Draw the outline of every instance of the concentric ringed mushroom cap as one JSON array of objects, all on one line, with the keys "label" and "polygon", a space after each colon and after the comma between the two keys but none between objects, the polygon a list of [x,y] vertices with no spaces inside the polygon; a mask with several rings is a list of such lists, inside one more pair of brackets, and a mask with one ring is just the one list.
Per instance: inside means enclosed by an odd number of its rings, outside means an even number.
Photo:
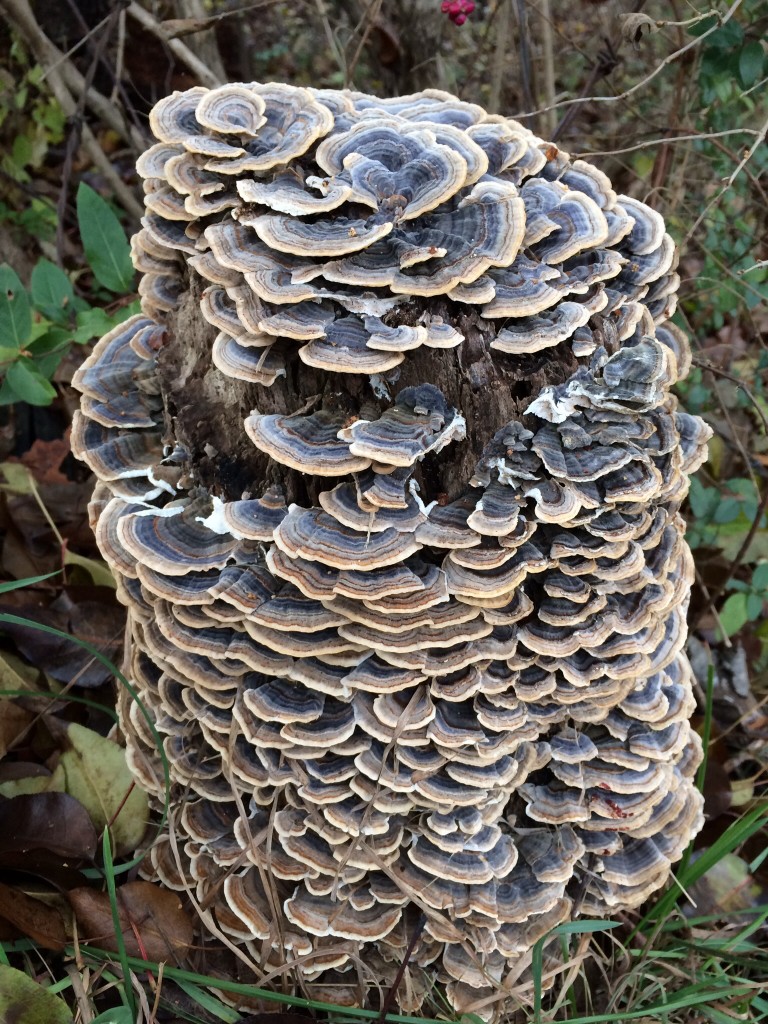
[{"label": "concentric ringed mushroom cap", "polygon": [[[604,174],[510,120],[436,90],[393,99],[268,83],[235,83],[174,93],[158,102],[149,119],[156,140],[138,162],[147,211],[132,248],[144,313],[109,331],[73,378],[84,399],[72,429],[72,449],[99,477],[89,516],[129,616],[127,665],[141,705],[161,738],[170,776],[179,864],[162,845],[148,857],[146,869],[177,890],[193,881],[203,923],[278,974],[289,964],[302,985],[342,985],[346,998],[360,1001],[341,973],[362,962],[414,1013],[435,981],[459,1009],[475,1012],[527,977],[532,946],[577,913],[607,914],[634,907],[663,883],[702,821],[694,777],[702,751],[687,719],[694,705],[682,625],[694,570],[679,511],[690,472],[705,459],[708,427],[679,409],[669,390],[691,365],[686,337],[669,323],[679,282],[675,250],[661,217],[643,201],[617,194]],[[129,764],[155,801],[165,797],[153,730],[138,707],[124,698],[120,710]],[[547,941],[548,977],[559,968],[557,943]]]}]

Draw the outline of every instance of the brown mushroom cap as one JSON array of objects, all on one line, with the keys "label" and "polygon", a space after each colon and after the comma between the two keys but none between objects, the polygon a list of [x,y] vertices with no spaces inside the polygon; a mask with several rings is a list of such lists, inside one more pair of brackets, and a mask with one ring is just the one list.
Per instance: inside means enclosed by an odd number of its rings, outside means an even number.
[{"label": "brown mushroom cap", "polygon": [[461,439],[464,435],[464,419],[454,410],[448,408],[440,391],[432,385],[425,384],[418,387],[407,388],[399,393],[397,403],[389,409],[376,421],[359,420],[338,432],[339,438],[349,442],[350,453],[389,466],[408,467],[431,451],[439,451],[453,439]]},{"label": "brown mushroom cap", "polygon": [[383,373],[400,364],[405,357],[401,351],[382,351],[367,345],[371,336],[364,322],[357,316],[347,316],[336,320],[328,324],[323,337],[310,342],[299,350],[299,358],[308,365],[332,372],[351,373]]},{"label": "brown mushroom cap", "polygon": [[366,469],[370,464],[370,459],[353,454],[349,443],[336,439],[345,418],[322,411],[310,414],[290,416],[251,414],[245,421],[245,429],[252,442],[278,462],[301,471],[311,467],[313,473],[322,476],[336,476]]},{"label": "brown mushroom cap", "polygon": [[[468,176],[476,182],[488,165],[483,151],[462,133],[446,128],[437,133],[419,124],[403,124],[400,119],[388,121],[384,118],[360,121],[344,132],[331,135],[318,146],[316,161],[328,175],[342,175],[351,181],[354,199],[378,209],[397,208],[399,219],[413,219],[446,201],[467,183]],[[467,156],[473,163],[471,174]]]},{"label": "brown mushroom cap", "polygon": [[303,509],[292,505],[288,515],[275,530],[274,537],[276,545],[290,557],[301,557],[340,569],[367,570],[375,569],[402,561],[422,547],[417,541],[391,527],[370,536],[343,526],[326,513],[316,509]]}]

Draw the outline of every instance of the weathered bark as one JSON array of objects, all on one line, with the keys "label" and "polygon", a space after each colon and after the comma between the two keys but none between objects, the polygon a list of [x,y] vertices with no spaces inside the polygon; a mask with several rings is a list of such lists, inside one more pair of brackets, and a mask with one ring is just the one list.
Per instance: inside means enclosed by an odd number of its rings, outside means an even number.
[{"label": "weathered bark", "polygon": [[[376,419],[391,403],[391,399],[375,396],[367,375],[331,374],[303,363],[298,356],[298,342],[281,341],[286,360],[286,374],[269,387],[232,380],[211,364],[211,345],[217,331],[200,316],[200,294],[205,284],[193,270],[178,309],[168,316],[169,340],[158,361],[163,382],[169,437],[188,451],[196,483],[225,500],[237,500],[245,491],[257,497],[271,484],[280,483],[289,502],[316,504],[318,492],[334,485],[327,477],[312,478],[275,463],[254,447],[243,431],[243,421],[252,409],[266,415],[325,409],[357,418]],[[393,397],[406,386],[433,383],[467,420],[467,438],[426,457],[414,473],[424,501],[455,499],[465,490],[479,456],[496,431],[512,420],[523,419],[526,406],[545,386],[566,381],[579,366],[568,343],[524,356],[509,356],[488,347],[498,331],[498,322],[481,319],[472,308],[436,298],[426,308],[460,331],[467,340],[457,348],[442,350],[421,347],[385,376]],[[416,323],[426,307],[423,299],[386,315],[383,322]]]}]

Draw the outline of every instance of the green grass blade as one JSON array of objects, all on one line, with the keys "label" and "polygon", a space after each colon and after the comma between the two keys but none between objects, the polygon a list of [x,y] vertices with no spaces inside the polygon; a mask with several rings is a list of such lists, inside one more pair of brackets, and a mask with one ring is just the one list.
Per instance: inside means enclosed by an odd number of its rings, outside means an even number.
[{"label": "green grass blade", "polygon": [[534,997],[533,1018],[534,1024],[541,1024],[542,994],[543,950],[546,943],[556,936],[566,936],[572,934],[592,933],[609,930],[618,926],[620,922],[609,920],[602,921],[594,920],[579,920],[563,923],[557,926],[537,941],[533,948],[531,969],[533,977],[534,989]]},{"label": "green grass blade", "polygon": [[681,867],[676,877],[678,884],[673,883],[633,930],[633,935],[648,928],[652,923],[665,919],[679,900],[681,894],[723,858],[724,855],[731,852],[762,829],[768,824],[768,809],[764,805],[755,807],[729,826],[696,860]]},{"label": "green grass blade", "polygon": [[122,931],[118,906],[109,829],[105,827],[102,837],[102,846],[105,877],[112,915],[118,957],[123,973],[123,980],[122,985],[126,1004],[130,1007],[135,1019],[136,1009],[135,999],[132,987],[129,960]]},{"label": "green grass blade", "polygon": [[50,696],[52,703],[59,700],[81,704],[90,707],[99,712],[105,714],[115,722],[118,722],[118,715],[116,711],[98,702],[88,698],[77,696],[67,693],[62,696],[51,691],[47,692],[16,689],[0,689],[0,697],[19,697],[17,696],[29,697],[32,692],[36,698]]},{"label": "green grass blade", "polygon": [[50,626],[22,617],[6,613],[0,613],[0,626],[4,623],[19,625],[36,629],[54,636],[74,642],[89,653],[110,671],[125,688],[136,703],[148,726],[156,746],[162,767],[164,783],[164,803],[161,819],[157,827],[159,834],[168,818],[170,799],[170,771],[162,740],[149,713],[140,698],[136,690],[110,659],[90,643]]},{"label": "green grass blade", "polygon": [[50,573],[18,580],[7,581],[0,583],[0,595],[29,586],[35,585],[52,577],[60,574],[61,570]]},{"label": "green grass blade", "polygon": [[176,979],[175,983],[194,1001],[209,1013],[228,1024],[236,1024],[241,1018],[237,1011],[222,1003],[208,992],[189,981]]},{"label": "green grass blade", "polygon": [[[177,983],[181,981],[189,981],[196,985],[211,987],[237,995],[244,995],[250,998],[261,998],[266,1001],[298,1008],[324,1012],[338,1017],[369,1021],[373,1020],[378,1021],[381,1017],[380,1011],[330,1004],[264,989],[257,986],[234,982],[230,982],[225,979],[209,977],[169,966],[164,964],[163,975]],[[394,1014],[387,1014],[385,1020],[389,1024],[446,1024],[445,1020]],[[113,960],[114,954],[89,946],[79,946],[79,952],[82,957],[89,958],[101,963]],[[127,957],[127,964],[135,970],[147,970],[156,972],[160,969],[157,963],[145,961],[137,958]],[[69,946],[66,951],[74,955],[74,950]]]}]

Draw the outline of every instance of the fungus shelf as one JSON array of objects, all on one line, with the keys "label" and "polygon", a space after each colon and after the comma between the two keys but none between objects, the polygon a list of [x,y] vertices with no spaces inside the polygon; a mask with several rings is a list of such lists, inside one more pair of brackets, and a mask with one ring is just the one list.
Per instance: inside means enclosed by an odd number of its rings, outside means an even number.
[{"label": "fungus shelf", "polygon": [[[99,478],[91,509],[97,536],[129,612],[130,673],[170,760],[180,863],[163,841],[149,852],[151,870],[171,888],[192,880],[206,925],[249,949],[266,971],[293,960],[306,981],[344,982],[344,972],[362,961],[379,982],[393,979],[422,912],[426,918],[397,997],[403,1010],[416,1010],[436,976],[458,1010],[526,971],[533,944],[560,921],[635,907],[663,883],[703,819],[693,777],[701,752],[688,721],[693,706],[690,669],[682,651],[692,563],[679,510],[689,475],[705,457],[708,427],[679,410],[668,389],[689,370],[688,342],[670,321],[677,284],[675,248],[655,210],[614,190],[604,173],[540,140],[517,123],[435,90],[395,99],[277,85],[236,84],[176,93],[157,104],[149,121],[157,141],[139,160],[148,212],[132,246],[144,311],[103,337],[75,377],[84,399],[72,433],[73,449]],[[148,792],[162,796],[157,753],[143,716],[124,694],[122,712],[131,766]]]}]

